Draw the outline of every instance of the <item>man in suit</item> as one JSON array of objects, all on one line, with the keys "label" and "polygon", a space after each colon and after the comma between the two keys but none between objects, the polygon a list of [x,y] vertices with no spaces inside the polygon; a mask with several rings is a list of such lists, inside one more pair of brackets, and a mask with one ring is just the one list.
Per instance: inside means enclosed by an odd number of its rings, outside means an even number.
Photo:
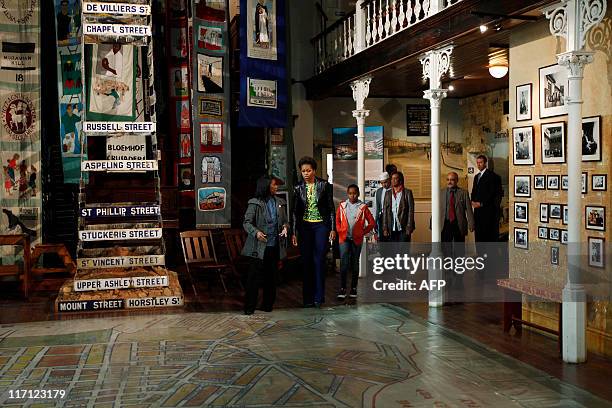
[{"label": "man in suit", "polygon": [[383,235],[391,242],[411,242],[411,233],[415,230],[414,213],[414,201],[412,191],[404,187],[404,177],[402,172],[396,172],[391,177],[391,189],[386,192],[383,204]]},{"label": "man in suit", "polygon": [[375,192],[375,214],[376,232],[379,242],[384,242],[385,238],[383,232],[383,226],[382,222],[383,216],[383,207],[385,194],[389,190],[391,185],[391,181],[388,172],[383,172],[379,177],[379,181],[381,185]]},{"label": "man in suit", "polygon": [[501,178],[491,170],[487,168],[487,158],[483,155],[479,155],[476,161],[479,172],[474,179],[471,197],[474,211],[475,229],[475,238],[476,242],[497,242],[499,238],[499,227],[500,205],[503,194],[501,183]]},{"label": "man in suit", "polygon": [[464,242],[468,231],[474,231],[474,218],[471,201],[468,192],[458,186],[458,174],[454,172],[450,172],[447,176],[447,187],[441,191],[441,223],[442,227],[441,236],[441,242],[446,243]]}]

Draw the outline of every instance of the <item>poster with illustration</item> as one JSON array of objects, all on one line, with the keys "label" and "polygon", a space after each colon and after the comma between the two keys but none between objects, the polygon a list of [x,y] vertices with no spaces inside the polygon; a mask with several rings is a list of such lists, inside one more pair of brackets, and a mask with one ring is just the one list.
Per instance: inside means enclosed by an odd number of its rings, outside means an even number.
[{"label": "poster with illustration", "polygon": [[136,118],[136,93],[137,63],[138,47],[118,44],[94,44],[87,46],[91,52],[87,53],[88,67],[87,120],[113,121],[130,121]]},{"label": "poster with illustration", "polygon": [[62,91],[62,95],[80,95],[82,91],[81,62],[81,53],[71,54],[66,53],[60,55],[61,61]]},{"label": "poster with illustration", "polygon": [[194,0],[194,4],[195,14],[197,18],[209,21],[224,22],[226,19],[226,0]]},{"label": "poster with illustration", "polygon": [[187,31],[186,27],[178,27],[174,28],[171,28],[171,42],[170,55],[175,58],[182,59],[188,57],[188,40]]},{"label": "poster with illustration", "polygon": [[200,123],[200,152],[223,152],[223,122],[212,122],[208,123]]},{"label": "poster with illustration", "polygon": [[247,57],[252,58],[271,60],[277,60],[276,16],[276,0],[247,0],[247,9],[246,13],[247,19],[247,31],[249,35],[247,42]]},{"label": "poster with illustration", "polygon": [[40,167],[40,163],[38,154],[33,152],[17,151],[2,151],[1,155],[3,176],[3,193],[2,195],[4,199],[17,199],[17,204],[27,206],[32,205],[35,199],[40,196],[40,181],[38,174]]},{"label": "poster with illustration", "polygon": [[219,187],[209,187],[205,188],[200,188],[198,191],[198,209],[201,211],[213,211],[222,210],[225,208],[226,198],[226,192],[225,188]]},{"label": "poster with illustration", "polygon": [[222,23],[205,22],[197,28],[197,47],[200,49],[210,51],[214,53],[225,53],[225,40],[223,36],[224,29]]},{"label": "poster with illustration", "polygon": [[189,108],[190,110],[189,100],[180,100],[176,102],[176,117],[178,121],[178,125],[182,133],[183,132],[191,132],[191,122]]},{"label": "poster with illustration", "polygon": [[223,93],[223,58],[199,54],[197,55],[198,89],[199,92],[214,93]]},{"label": "poster with illustration", "polygon": [[185,191],[194,189],[194,181],[192,168],[191,164],[178,164],[179,182],[179,191]]},{"label": "poster with illustration", "polygon": [[179,158],[181,162],[191,162],[192,155],[192,151],[191,134],[187,133],[181,133],[179,141]]},{"label": "poster with illustration", "polygon": [[213,156],[203,156],[201,164],[201,183],[204,184],[216,183],[220,183],[222,178],[221,171],[221,163],[219,157]]},{"label": "poster with illustration", "polygon": [[55,18],[57,42],[59,46],[75,45],[80,43],[81,27],[81,0],[55,0]]},{"label": "poster with illustration", "polygon": [[277,82],[273,80],[266,80],[250,78],[247,77],[247,106],[264,108],[277,109]]},{"label": "poster with illustration", "polygon": [[188,95],[188,67],[185,65],[178,67],[174,67],[171,69],[173,81],[171,96],[176,97],[182,97]]},{"label": "poster with illustration", "polygon": [[68,157],[75,156],[80,156],[81,152],[81,141],[80,137],[82,125],[81,119],[83,108],[81,103],[62,103],[60,106],[60,125],[61,147],[62,156]]}]

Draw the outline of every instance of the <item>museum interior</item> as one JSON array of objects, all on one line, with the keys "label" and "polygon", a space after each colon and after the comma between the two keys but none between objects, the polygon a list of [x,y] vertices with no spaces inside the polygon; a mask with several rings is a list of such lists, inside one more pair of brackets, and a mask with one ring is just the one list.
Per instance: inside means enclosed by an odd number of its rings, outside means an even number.
[{"label": "museum interior", "polygon": [[[612,9],[602,0],[0,0],[0,153],[3,171],[0,206],[0,406],[93,406],[492,407],[612,407],[612,266],[610,260],[612,198],[606,179],[612,172]],[[411,195],[412,237],[400,248],[427,248],[433,255],[448,223],[457,191],[467,191],[469,227],[459,241],[462,255],[483,255],[479,242],[489,243],[495,268],[487,277],[463,276],[479,288],[478,296],[449,296],[449,289],[430,287],[418,296],[384,292],[372,297],[372,258],[386,248],[378,216],[399,224],[395,187],[380,190],[393,164]],[[321,265],[308,262],[305,229],[313,212],[323,226],[320,194],[332,193],[336,229],[349,211],[351,185],[356,185],[360,211],[373,213],[377,227],[365,236],[361,254],[345,257],[344,234],[325,236]],[[495,173],[499,186],[493,222],[479,220],[475,195],[485,173]],[[278,228],[281,234],[264,246],[252,211],[262,211],[264,228]],[[346,261],[359,271],[359,287],[343,297]],[[270,303],[248,309],[249,292],[262,290],[265,303],[269,281],[276,287]],[[330,189],[312,195],[303,167],[311,167]],[[322,272],[315,290],[325,300],[307,301],[307,278]],[[274,200],[261,201],[261,176],[270,184]],[[454,172],[458,190],[447,189],[447,178]],[[424,268],[432,283],[440,270]],[[481,230],[494,231],[491,239],[477,238]]]}]

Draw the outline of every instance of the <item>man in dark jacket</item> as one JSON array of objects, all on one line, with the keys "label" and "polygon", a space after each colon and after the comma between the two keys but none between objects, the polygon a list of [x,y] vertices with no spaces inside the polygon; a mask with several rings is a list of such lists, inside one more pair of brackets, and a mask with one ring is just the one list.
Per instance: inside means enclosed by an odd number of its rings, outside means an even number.
[{"label": "man in dark jacket", "polygon": [[379,181],[381,185],[375,192],[375,215],[374,215],[376,226],[376,231],[377,237],[380,242],[384,242],[386,240],[383,233],[383,222],[382,224],[384,207],[383,207],[385,195],[390,188],[391,183],[389,174],[387,172],[383,172],[379,177]]},{"label": "man in dark jacket", "polygon": [[404,187],[404,177],[402,172],[396,172],[391,177],[391,189],[386,192],[383,207],[383,234],[391,242],[411,242],[411,235],[415,229],[414,212],[414,198],[411,190]]},{"label": "man in dark jacket", "polygon": [[497,242],[499,239],[499,228],[500,206],[503,193],[501,183],[501,178],[491,170],[487,168],[487,158],[483,155],[479,155],[476,161],[479,172],[474,179],[471,196],[472,206],[474,210],[475,228],[475,242]]}]

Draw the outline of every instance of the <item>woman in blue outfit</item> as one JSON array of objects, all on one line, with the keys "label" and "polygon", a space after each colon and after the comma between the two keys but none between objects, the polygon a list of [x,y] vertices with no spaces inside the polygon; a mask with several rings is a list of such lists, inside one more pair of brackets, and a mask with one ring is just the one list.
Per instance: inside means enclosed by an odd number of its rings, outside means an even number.
[{"label": "woman in blue outfit", "polygon": [[325,260],[329,242],[333,241],[336,237],[335,224],[335,210],[333,200],[332,186],[326,181],[316,176],[317,164],[312,157],[302,157],[298,164],[303,180],[296,186],[294,191],[292,216],[293,226],[292,244],[299,247],[303,265],[303,299],[305,307],[319,306],[325,302]]}]

